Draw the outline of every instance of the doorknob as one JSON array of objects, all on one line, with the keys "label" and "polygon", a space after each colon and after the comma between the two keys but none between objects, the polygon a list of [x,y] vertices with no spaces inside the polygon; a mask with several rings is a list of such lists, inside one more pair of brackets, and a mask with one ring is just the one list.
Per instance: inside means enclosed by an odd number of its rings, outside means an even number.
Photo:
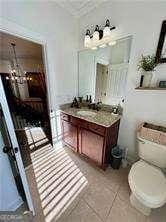
[{"label": "doorknob", "polygon": [[3,149],[4,154],[5,153],[9,153],[12,148],[8,146],[4,146]]}]

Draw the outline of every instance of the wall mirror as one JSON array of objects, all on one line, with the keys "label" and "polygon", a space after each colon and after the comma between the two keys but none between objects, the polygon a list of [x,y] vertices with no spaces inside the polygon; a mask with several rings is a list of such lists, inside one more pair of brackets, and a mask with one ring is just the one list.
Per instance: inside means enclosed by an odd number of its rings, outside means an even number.
[{"label": "wall mirror", "polygon": [[78,88],[79,96],[84,98],[88,95],[91,95],[94,102],[101,102],[105,104],[114,105],[121,103],[125,96],[125,92],[129,61],[132,37],[130,36],[125,38],[117,40],[116,44],[114,45],[103,48],[99,48],[98,50],[83,50],[78,53],[79,65]]}]

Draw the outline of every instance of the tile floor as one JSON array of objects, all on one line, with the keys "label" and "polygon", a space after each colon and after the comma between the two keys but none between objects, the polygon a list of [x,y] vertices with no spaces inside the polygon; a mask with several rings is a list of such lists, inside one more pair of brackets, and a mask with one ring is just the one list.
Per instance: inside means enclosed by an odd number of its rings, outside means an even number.
[{"label": "tile floor", "polygon": [[161,208],[152,211],[152,214],[148,217],[144,216],[132,207],[129,200],[130,190],[128,184],[128,176],[129,168],[122,169],[116,170],[109,168],[105,171],[99,169],[90,165],[77,155],[68,148],[64,148],[68,154],[79,168],[84,175],[88,181],[88,186],[82,197],[81,197],[76,206],[67,216],[59,220],[58,222],[166,222],[166,205]]},{"label": "tile floor", "polygon": [[[35,181],[39,195],[32,195],[36,198],[39,196],[40,200],[34,202],[39,206],[34,206],[42,211],[42,213],[38,214],[34,217],[33,222],[43,221],[48,222],[56,222],[54,221],[63,222],[166,222],[166,205],[161,208],[152,211],[152,214],[148,217],[144,216],[132,207],[129,200],[130,190],[128,184],[128,176],[129,168],[114,170],[109,168],[105,171],[103,171],[98,168],[87,163],[84,159],[67,147],[63,147],[60,142],[54,150],[50,145],[46,144],[41,148],[33,152],[31,155]],[[34,193],[37,193],[36,189],[32,189]]]}]

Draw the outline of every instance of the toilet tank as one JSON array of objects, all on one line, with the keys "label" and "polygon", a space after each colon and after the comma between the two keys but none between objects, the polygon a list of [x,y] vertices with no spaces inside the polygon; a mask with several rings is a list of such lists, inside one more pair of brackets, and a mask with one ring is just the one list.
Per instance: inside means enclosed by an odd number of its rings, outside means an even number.
[{"label": "toilet tank", "polygon": [[166,146],[155,143],[141,138],[137,137],[138,143],[138,154],[140,158],[156,166],[163,169],[166,168]]}]

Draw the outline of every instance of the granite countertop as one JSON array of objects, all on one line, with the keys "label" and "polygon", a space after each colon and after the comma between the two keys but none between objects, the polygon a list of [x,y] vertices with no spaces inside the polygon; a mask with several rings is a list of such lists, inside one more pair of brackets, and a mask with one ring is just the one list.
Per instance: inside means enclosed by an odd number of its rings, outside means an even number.
[{"label": "granite countertop", "polygon": [[[76,108],[67,107],[63,108],[61,106],[60,110],[65,113],[72,116],[88,121],[105,127],[109,127],[119,120],[121,117],[121,115],[116,116],[114,115],[110,112],[106,111],[98,111],[90,109],[86,108],[88,107]],[[78,111],[87,111],[85,110],[89,111],[94,112],[97,114],[94,116],[83,116],[79,114],[78,115]]]}]

